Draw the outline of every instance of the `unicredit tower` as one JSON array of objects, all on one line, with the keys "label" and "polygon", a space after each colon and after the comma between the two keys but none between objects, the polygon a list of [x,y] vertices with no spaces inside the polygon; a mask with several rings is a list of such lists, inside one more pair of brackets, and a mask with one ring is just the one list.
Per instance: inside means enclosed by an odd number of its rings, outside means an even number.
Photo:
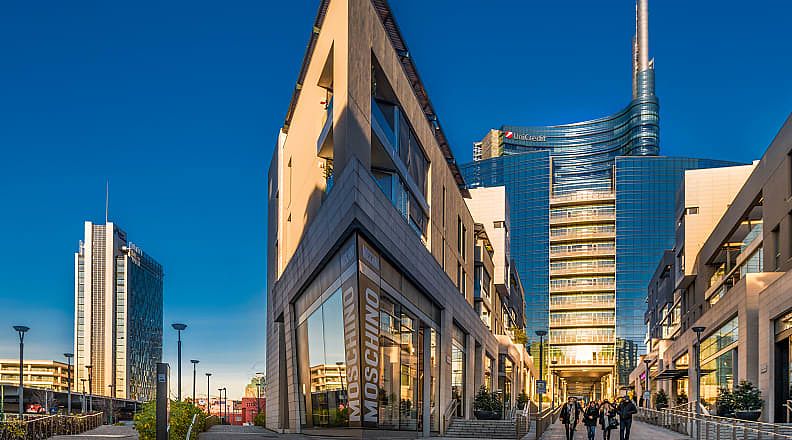
[{"label": "unicredit tower", "polygon": [[684,170],[735,165],[725,161],[659,156],[659,102],[655,92],[655,69],[649,53],[648,0],[636,1],[636,30],[633,46],[632,98],[625,108],[609,116],[588,121],[543,127],[506,125],[489,131],[481,141],[474,144],[474,162],[461,167],[468,188],[506,186],[511,212],[511,251],[526,294],[526,323],[533,353],[538,355],[539,341],[536,331],[547,331],[545,377],[553,393],[605,399],[619,393],[644,350],[646,334],[644,319],[647,285],[664,250],[674,247],[675,198]]}]

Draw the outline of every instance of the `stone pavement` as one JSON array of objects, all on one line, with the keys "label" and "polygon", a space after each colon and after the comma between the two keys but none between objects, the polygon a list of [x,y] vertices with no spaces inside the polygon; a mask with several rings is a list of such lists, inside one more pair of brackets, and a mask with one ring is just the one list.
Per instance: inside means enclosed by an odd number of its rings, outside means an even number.
[{"label": "stone pavement", "polygon": [[[635,420],[633,420],[630,438],[632,440],[690,440],[690,437],[680,434]],[[560,421],[556,423],[542,436],[541,440],[566,440],[564,426]],[[579,424],[575,432],[575,440],[587,440],[586,428],[583,424]],[[619,431],[617,429],[611,432],[610,440],[619,440]],[[598,427],[595,440],[603,440],[603,431]]]},{"label": "stone pavement", "polygon": [[206,432],[199,434],[199,440],[222,440],[226,439],[235,440],[250,440],[273,439],[282,437],[273,432],[257,426],[241,426],[217,425],[212,427]]},{"label": "stone pavement", "polygon": [[105,425],[81,434],[71,435],[63,435],[51,437],[50,440],[137,440],[138,436],[131,424],[120,426],[112,425]]}]

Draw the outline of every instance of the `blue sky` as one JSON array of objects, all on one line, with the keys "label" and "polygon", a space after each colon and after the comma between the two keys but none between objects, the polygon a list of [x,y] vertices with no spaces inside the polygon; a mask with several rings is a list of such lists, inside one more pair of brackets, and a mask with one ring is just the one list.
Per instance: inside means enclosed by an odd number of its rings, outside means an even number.
[{"label": "blue sky", "polygon": [[[0,254],[0,358],[17,356],[12,324],[25,323],[32,327],[26,348],[31,357],[52,359],[72,347],[73,257],[85,220],[103,221],[105,179],[111,180],[110,217],[127,231],[131,239],[166,266],[165,322],[185,321],[184,357],[201,359],[199,373],[212,370],[214,383],[230,387],[230,397],[238,396],[251,376],[264,368],[266,169],[312,27],[318,0],[278,2],[243,0],[233,2],[177,1],[161,4],[153,2],[6,2],[0,15],[0,178],[0,240],[6,250]],[[572,122],[613,113],[626,105],[630,97],[630,56],[634,9],[632,0],[600,2],[415,1],[393,0],[393,10],[460,163],[470,160],[471,143],[500,124],[535,125]],[[661,103],[661,153],[748,161],[759,158],[792,109],[792,61],[787,19],[792,15],[792,4],[785,0],[754,2],[664,0],[651,2],[651,49],[656,60],[657,88]],[[166,330],[165,359],[175,364],[175,333]],[[185,370],[185,393],[191,381]]]}]

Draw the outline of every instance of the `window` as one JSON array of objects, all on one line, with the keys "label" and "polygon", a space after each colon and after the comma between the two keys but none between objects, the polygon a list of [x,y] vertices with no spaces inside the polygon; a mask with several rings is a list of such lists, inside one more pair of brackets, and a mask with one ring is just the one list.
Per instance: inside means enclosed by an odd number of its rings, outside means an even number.
[{"label": "window", "polygon": [[773,261],[774,262],[773,266],[775,271],[777,271],[780,269],[781,257],[780,234],[780,226],[777,226],[771,231],[773,243],[773,248],[772,250],[774,254]]},{"label": "window", "polygon": [[465,280],[466,274],[461,263],[457,263],[457,286],[461,294],[466,295],[466,286]]},{"label": "window", "polygon": [[443,230],[445,231],[446,221],[446,189],[443,185],[442,190],[441,212]]},{"label": "window", "polygon": [[689,208],[685,208],[685,215],[695,215],[699,213],[699,207],[687,207]]},{"label": "window", "polygon": [[467,232],[466,228],[463,223],[461,217],[458,216],[458,225],[457,229],[458,233],[458,237],[457,241],[458,243],[458,251],[461,258],[464,262],[466,259],[466,238]]}]

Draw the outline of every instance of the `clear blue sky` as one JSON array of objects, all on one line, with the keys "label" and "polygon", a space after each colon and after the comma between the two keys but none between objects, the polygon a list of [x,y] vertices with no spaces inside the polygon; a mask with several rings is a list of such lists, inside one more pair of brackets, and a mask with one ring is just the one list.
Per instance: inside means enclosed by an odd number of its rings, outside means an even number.
[{"label": "clear blue sky", "polygon": [[[318,0],[266,1],[241,0],[232,2],[181,1],[177,2],[6,2],[0,15],[0,84],[0,241],[6,250],[0,254],[0,358],[17,356],[11,324],[30,324],[28,355],[49,360],[72,348],[73,258],[84,220],[103,221],[105,179],[111,180],[111,218],[127,231],[130,238],[166,266],[165,322],[186,321],[184,357],[201,359],[200,372],[212,370],[215,383],[229,386],[231,398],[241,394],[243,384],[264,367],[266,169],[312,27]],[[634,5],[632,0],[599,2],[431,1],[393,0],[393,9],[460,163],[470,160],[471,143],[501,124],[536,125],[577,121],[613,113],[629,102]],[[658,95],[661,101],[661,153],[749,161],[760,156],[792,108],[792,61],[788,28],[792,4],[786,0],[756,2],[656,0],[651,3],[651,48],[656,61]],[[175,333],[167,329],[164,358],[175,363]]]}]

